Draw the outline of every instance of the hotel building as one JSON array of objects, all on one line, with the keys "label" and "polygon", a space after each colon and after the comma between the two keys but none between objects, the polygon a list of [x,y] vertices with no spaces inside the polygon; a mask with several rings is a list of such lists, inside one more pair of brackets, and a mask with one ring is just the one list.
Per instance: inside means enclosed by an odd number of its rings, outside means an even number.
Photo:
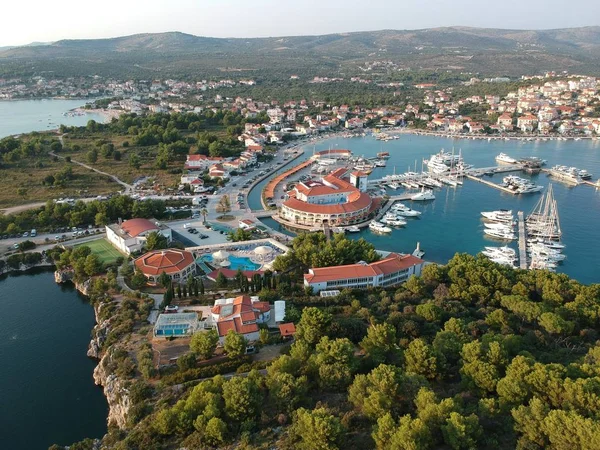
[{"label": "hotel building", "polygon": [[393,286],[403,283],[412,275],[420,276],[424,261],[411,255],[403,255],[392,253],[379,261],[368,264],[364,262],[348,265],[309,269],[309,273],[304,275],[304,286],[312,288],[314,293],[327,289],[359,288],[382,287]]},{"label": "hotel building", "polygon": [[367,185],[368,175],[363,172],[357,171],[352,172],[349,178],[343,178],[348,169],[340,168],[318,181],[314,180],[298,183],[293,190],[287,193],[287,198],[282,205],[279,214],[280,218],[290,223],[308,226],[319,226],[323,224],[336,225],[350,225],[364,221],[377,205],[367,192]]}]

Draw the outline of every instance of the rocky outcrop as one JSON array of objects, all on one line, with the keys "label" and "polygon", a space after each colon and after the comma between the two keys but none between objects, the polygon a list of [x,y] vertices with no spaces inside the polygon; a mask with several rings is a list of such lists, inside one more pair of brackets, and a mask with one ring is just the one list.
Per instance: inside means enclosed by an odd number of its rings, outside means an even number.
[{"label": "rocky outcrop", "polygon": [[89,345],[87,355],[92,358],[100,359],[101,351],[107,335],[108,334],[111,321],[110,318],[103,320],[101,320],[100,314],[104,304],[100,303],[94,307],[96,323],[92,331],[92,338]]},{"label": "rocky outcrop", "polygon": [[79,283],[80,282],[76,282],[75,285],[76,288],[82,295],[89,296],[89,292],[91,287],[91,279],[88,279],[83,282]]},{"label": "rocky outcrop", "polygon": [[107,369],[111,366],[111,351],[106,351],[102,357],[99,364],[94,371],[94,380],[96,384],[102,386],[109,406],[108,423],[115,425],[121,429],[125,428],[127,424],[127,418],[131,404],[129,392],[125,387],[121,379]]},{"label": "rocky outcrop", "polygon": [[71,269],[67,270],[57,270],[54,272],[55,282],[61,284],[59,283],[64,283],[72,280],[74,276],[74,271]]}]

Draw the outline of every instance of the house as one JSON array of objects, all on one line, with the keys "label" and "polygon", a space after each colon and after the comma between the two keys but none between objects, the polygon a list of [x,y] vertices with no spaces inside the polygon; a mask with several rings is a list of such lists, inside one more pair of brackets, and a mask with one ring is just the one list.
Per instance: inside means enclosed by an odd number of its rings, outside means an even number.
[{"label": "house", "polygon": [[172,234],[170,228],[154,220],[140,218],[136,218],[113,224],[105,226],[107,240],[118,250],[127,255],[141,251],[146,241],[147,235],[153,232],[158,232],[167,238],[169,243],[172,239]]},{"label": "house", "polygon": [[222,179],[227,179],[230,177],[229,176],[222,164],[213,164],[213,165],[209,167],[209,176],[213,179],[219,178]]},{"label": "house", "polygon": [[187,155],[186,162],[184,168],[189,170],[202,171],[208,168],[212,164],[224,161],[222,157],[211,157],[204,155],[198,154],[193,155]]},{"label": "house", "polygon": [[366,288],[380,286],[391,286],[403,283],[412,275],[420,275],[424,261],[411,255],[402,255],[391,252],[387,257],[372,263],[359,262],[355,264],[309,269],[309,273],[304,275],[304,285],[313,289],[315,293],[325,289],[360,288]]},{"label": "house", "polygon": [[153,285],[157,283],[160,276],[164,273],[174,282],[180,283],[186,280],[189,276],[193,276],[196,271],[196,263],[192,253],[184,250],[174,249],[165,249],[163,250],[157,250],[149,252],[136,259],[134,263],[137,269],[141,271],[147,279],[149,284]]},{"label": "house", "polygon": [[214,305],[211,309],[210,324],[215,327],[218,333],[220,345],[224,344],[225,338],[230,330],[240,334],[249,342],[257,341],[259,337],[259,325],[268,322],[271,318],[271,305],[267,302],[258,301],[258,297],[251,297],[247,295],[243,295],[233,298],[216,300]]},{"label": "house", "polygon": [[286,323],[284,324],[279,324],[278,328],[283,339],[290,339],[294,337],[296,330],[295,325],[292,323]]},{"label": "house", "polygon": [[247,230],[247,231],[255,229],[256,226],[255,222],[249,219],[243,219],[238,222],[238,226],[240,229]]},{"label": "house", "polygon": [[346,129],[352,129],[363,128],[364,126],[364,122],[362,119],[358,118],[353,118],[346,120],[345,125]]},{"label": "house", "polygon": [[497,120],[497,125],[501,126],[503,130],[508,130],[512,129],[512,117],[509,113],[504,113],[499,116]]},{"label": "house", "polygon": [[537,117],[532,114],[527,114],[520,116],[517,120],[517,126],[521,131],[525,132],[529,132],[533,131],[538,122]]}]

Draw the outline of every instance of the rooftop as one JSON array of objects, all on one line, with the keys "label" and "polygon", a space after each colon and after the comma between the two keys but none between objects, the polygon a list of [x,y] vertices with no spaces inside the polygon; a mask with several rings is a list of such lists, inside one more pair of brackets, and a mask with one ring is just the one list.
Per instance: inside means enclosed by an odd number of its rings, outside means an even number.
[{"label": "rooftop", "polygon": [[183,250],[173,249],[150,251],[134,261],[136,267],[146,275],[159,275],[164,272],[168,274],[176,273],[182,271],[195,262],[192,253]]},{"label": "rooftop", "polygon": [[342,279],[373,277],[380,275],[391,274],[423,263],[422,259],[409,255],[401,255],[394,253],[390,253],[386,258],[369,264],[365,263],[309,269],[309,273],[303,276],[310,283],[318,283]]}]

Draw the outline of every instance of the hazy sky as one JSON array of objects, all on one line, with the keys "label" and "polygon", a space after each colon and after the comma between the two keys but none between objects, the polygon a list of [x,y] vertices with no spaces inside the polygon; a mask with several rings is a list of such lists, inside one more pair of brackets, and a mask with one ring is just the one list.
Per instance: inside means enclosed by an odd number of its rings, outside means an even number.
[{"label": "hazy sky", "polygon": [[34,41],[46,42],[70,38],[101,38],[148,32],[180,31],[197,35],[219,37],[248,37],[316,34],[385,29],[413,29],[457,25],[502,28],[527,28],[536,29],[587,26],[600,24],[600,0],[581,0],[567,4],[562,0],[306,0],[55,0],[3,0],[0,9],[0,46],[27,44]]}]

